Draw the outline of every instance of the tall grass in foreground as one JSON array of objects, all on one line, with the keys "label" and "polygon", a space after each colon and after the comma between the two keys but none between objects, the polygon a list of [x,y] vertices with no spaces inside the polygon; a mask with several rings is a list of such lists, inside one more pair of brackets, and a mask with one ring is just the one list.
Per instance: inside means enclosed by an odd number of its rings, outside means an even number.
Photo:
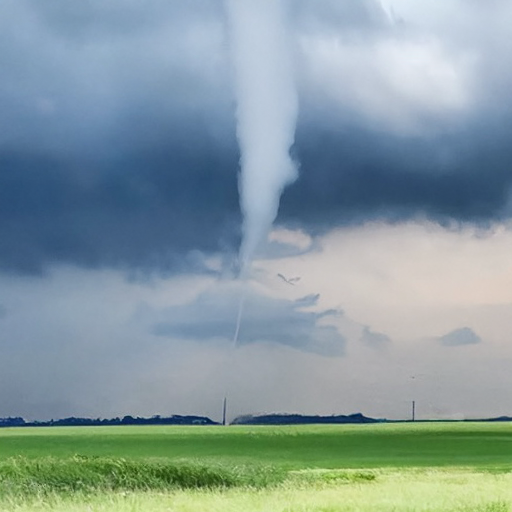
[{"label": "tall grass in foreground", "polygon": [[236,487],[220,489],[183,489],[167,491],[103,492],[97,494],[51,495],[44,499],[36,497],[19,501],[0,500],[0,512],[193,512],[197,511],[220,512],[481,512],[512,512],[512,473],[495,474],[452,468],[448,470],[372,470],[373,477],[365,478],[366,472],[354,472],[343,470],[337,479],[335,472],[300,472],[280,484],[266,488]]},{"label": "tall grass in foreground", "polygon": [[0,462],[0,496],[23,497],[79,493],[83,495],[89,493],[130,491],[167,491],[171,489],[207,489],[241,487],[261,487],[283,480],[284,473],[274,468],[258,466],[238,466],[206,465],[192,462],[182,463],[170,462],[166,463],[115,458],[103,458],[76,456],[70,459],[55,459],[50,457],[38,459],[13,458]]}]

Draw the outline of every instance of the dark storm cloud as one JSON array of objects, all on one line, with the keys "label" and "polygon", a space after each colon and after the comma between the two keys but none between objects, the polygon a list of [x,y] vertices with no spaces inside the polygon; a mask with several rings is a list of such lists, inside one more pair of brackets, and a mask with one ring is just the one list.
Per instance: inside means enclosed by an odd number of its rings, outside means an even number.
[{"label": "dark storm cloud", "polygon": [[444,346],[451,347],[469,345],[481,343],[482,339],[469,327],[462,327],[464,328],[457,329],[437,339]]},{"label": "dark storm cloud", "polygon": [[254,290],[242,292],[240,288],[220,287],[206,292],[197,297],[193,302],[168,308],[160,314],[161,319],[154,327],[152,332],[158,336],[192,340],[232,339],[239,303],[243,293],[243,302],[242,319],[238,342],[242,344],[259,342],[283,344],[301,350],[327,356],[342,356],[345,348],[345,339],[334,326],[320,323],[322,319],[337,315],[337,311],[330,310],[318,312],[313,312],[307,309],[316,306],[319,299],[319,295],[309,295],[294,301],[273,298],[262,295]]},{"label": "dark storm cloud", "polygon": [[201,20],[209,19],[213,16],[218,17],[221,12],[221,5],[220,1],[202,0],[189,0],[185,2],[169,2],[165,0],[152,0],[151,5],[135,0],[120,1],[112,0],[107,3],[87,0],[75,5],[54,0],[48,0],[43,3],[33,0],[23,2],[54,33],[68,39],[79,39],[85,37],[103,37],[108,39],[121,35],[133,36],[166,24],[177,27],[184,21],[197,22],[196,11],[201,10]]},{"label": "dark storm cloud", "polygon": [[325,226],[356,223],[381,218],[392,220],[404,220],[417,216],[425,216],[437,222],[446,223],[453,221],[483,223],[510,216],[508,207],[512,182],[512,151],[509,144],[510,130],[489,121],[459,134],[426,139],[395,137],[354,130],[343,132],[312,130],[311,126],[300,125],[296,150],[301,163],[301,177],[299,182],[285,194],[283,201],[283,213],[303,222]]},{"label": "dark storm cloud", "polygon": [[224,246],[229,250],[235,246],[238,224],[236,182],[222,179],[224,165],[236,165],[233,158],[225,163],[213,154],[208,159],[208,149],[198,156],[198,147],[189,149],[167,147],[148,155],[127,155],[103,168],[91,163],[57,160],[48,156],[8,153],[0,156],[0,222],[2,237],[1,263],[4,269],[38,272],[45,262],[74,262],[84,266],[152,267],[166,270],[193,249],[215,251]]},{"label": "dark storm cloud", "polygon": [[[0,21],[0,62],[3,68],[0,89],[0,270],[35,273],[54,263],[68,263],[94,267],[111,266],[129,269],[176,271],[195,263],[186,256],[194,251],[235,253],[238,246],[240,220],[237,189],[237,149],[227,47],[221,1],[196,0],[188,2],[88,1],[71,6],[54,0],[9,2]],[[387,134],[349,118],[340,120],[333,114],[318,115],[318,93],[305,87],[301,89],[301,114],[294,151],[300,163],[300,179],[284,193],[279,222],[319,233],[331,227],[377,219],[402,220],[419,216],[442,222],[473,222],[482,224],[510,216],[509,199],[512,177],[509,119],[475,111],[465,129],[426,137]],[[378,2],[335,2],[295,3],[293,17],[298,33],[316,34],[337,32],[367,34],[390,28]]]}]

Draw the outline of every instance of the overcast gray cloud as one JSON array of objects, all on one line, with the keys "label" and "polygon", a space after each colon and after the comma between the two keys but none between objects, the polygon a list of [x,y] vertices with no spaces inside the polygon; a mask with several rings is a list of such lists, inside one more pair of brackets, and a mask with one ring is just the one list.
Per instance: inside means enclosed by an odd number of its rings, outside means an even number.
[{"label": "overcast gray cloud", "polygon": [[438,340],[443,346],[451,347],[458,346],[470,345],[480,343],[483,341],[471,328],[467,327],[463,327],[450,332],[445,335],[441,336]]},{"label": "overcast gray cloud", "polygon": [[[190,251],[236,253],[240,235],[237,184],[238,151],[235,138],[233,96],[224,14],[221,1],[161,2],[84,2],[70,9],[55,2],[22,1],[7,3],[3,13],[0,59],[3,71],[0,98],[2,113],[0,143],[0,266],[4,271],[37,272],[54,263],[180,271]],[[284,194],[279,222],[317,233],[332,227],[375,219],[401,220],[422,215],[445,224],[453,221],[483,224],[510,216],[510,109],[505,90],[511,82],[506,50],[496,46],[487,29],[473,33],[479,22],[480,8],[465,6],[468,22],[452,34],[443,31],[432,13],[423,26],[399,2],[394,13],[404,12],[400,23],[378,2],[303,1],[294,3],[290,15],[294,24],[301,109],[294,154],[300,162],[300,179]],[[496,22],[506,6],[497,3],[487,8],[488,23]]]},{"label": "overcast gray cloud", "polygon": [[360,341],[364,344],[374,349],[382,349],[386,347],[390,342],[391,344],[391,339],[386,334],[372,331],[368,326],[364,326],[360,337]]},{"label": "overcast gray cloud", "polygon": [[319,295],[309,295],[293,301],[265,296],[250,288],[244,289],[239,286],[226,285],[214,288],[198,296],[193,302],[168,308],[157,315],[161,319],[156,322],[152,330],[154,334],[170,338],[209,341],[216,339],[231,340],[233,336],[240,302],[243,301],[242,318],[238,341],[239,344],[259,342],[283,344],[294,348],[327,356],[339,356],[344,354],[345,340],[335,327],[321,322],[325,318],[336,316],[339,312],[331,310],[317,312],[310,310],[318,304]]}]

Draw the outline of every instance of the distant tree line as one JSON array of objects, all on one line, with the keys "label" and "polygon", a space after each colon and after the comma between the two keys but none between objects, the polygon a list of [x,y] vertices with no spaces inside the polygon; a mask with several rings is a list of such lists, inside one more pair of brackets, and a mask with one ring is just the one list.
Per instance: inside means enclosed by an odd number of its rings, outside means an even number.
[{"label": "distant tree line", "polygon": [[[378,423],[395,423],[408,422],[411,420],[399,420],[377,419],[365,416],[360,413],[346,415],[316,416],[296,414],[278,414],[250,415],[240,416],[234,419],[230,424],[247,425],[279,425],[322,424],[355,424]],[[508,422],[512,421],[512,417],[505,416],[491,418],[479,419],[447,420],[415,420],[418,422],[443,421],[482,422]]]},{"label": "distant tree line", "polygon": [[378,420],[373,418],[367,417],[360,413],[356,413],[350,415],[312,416],[296,414],[279,414],[257,415],[246,415],[235,418],[231,424],[248,425],[279,425],[302,424],[334,424],[357,423],[375,423],[384,420]]},{"label": "distant tree line", "polygon": [[[27,422],[21,417],[12,417],[0,418],[0,427],[25,427],[74,426],[99,426],[122,425],[220,425],[208,417],[189,415],[191,416],[174,415],[167,417],[156,415],[149,418],[128,416],[118,417],[109,419],[70,417],[56,420]],[[252,415],[245,415],[237,417],[232,421],[230,425],[289,425],[312,424],[359,424],[383,422],[393,423],[405,421],[403,420],[392,420],[371,418],[359,413],[347,415],[335,415],[327,416],[274,413],[276,414]],[[501,416],[496,418],[453,420],[420,420],[420,422],[437,421],[478,421],[487,422],[512,421],[512,416]]]},{"label": "distant tree line", "polygon": [[164,417],[156,415],[149,418],[128,416],[121,418],[117,417],[111,419],[71,417],[56,420],[27,422],[21,417],[16,417],[0,418],[0,427],[40,426],[99,426],[122,425],[214,425],[218,424],[207,417],[201,416],[187,416],[175,415],[168,417]]},{"label": "distant tree line", "polygon": [[24,419],[20,417],[10,417],[6,418],[0,418],[0,426],[9,426],[13,427],[18,426],[24,426],[26,423]]}]

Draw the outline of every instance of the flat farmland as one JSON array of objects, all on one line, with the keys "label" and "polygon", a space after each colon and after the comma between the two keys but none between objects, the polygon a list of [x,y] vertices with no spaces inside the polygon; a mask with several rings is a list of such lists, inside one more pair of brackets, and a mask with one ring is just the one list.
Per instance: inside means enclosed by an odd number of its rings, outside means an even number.
[{"label": "flat farmland", "polygon": [[512,468],[512,425],[508,423],[468,423],[401,423],[350,425],[292,426],[235,426],[223,427],[159,426],[63,427],[9,428],[0,430],[0,460],[21,456],[32,459],[43,457],[68,458],[78,454],[87,456],[120,457],[134,459],[199,459],[218,462],[259,463],[276,465],[290,469],[321,468],[430,467],[457,466]]},{"label": "flat farmland", "polygon": [[347,512],[373,510],[402,512],[420,510],[439,511],[512,512],[512,427],[511,423],[457,422],[433,422],[429,423],[387,423],[356,425],[185,427],[166,426],[5,428],[0,430],[0,510],[26,512],[34,510],[71,511],[150,511],[233,510],[278,512],[311,511]]}]

